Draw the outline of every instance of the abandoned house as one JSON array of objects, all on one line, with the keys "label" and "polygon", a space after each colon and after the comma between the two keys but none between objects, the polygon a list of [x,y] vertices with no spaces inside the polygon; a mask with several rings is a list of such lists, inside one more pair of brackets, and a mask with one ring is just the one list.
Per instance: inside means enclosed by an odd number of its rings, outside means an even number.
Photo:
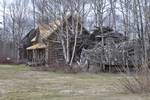
[{"label": "abandoned house", "polygon": [[91,71],[95,72],[95,71],[99,72],[100,71],[105,70],[105,66],[110,65],[120,65],[120,59],[121,61],[120,54],[121,52],[118,51],[117,44],[121,43],[126,41],[127,39],[123,34],[119,33],[108,27],[102,27],[103,33],[102,33],[100,28],[96,28],[90,36],[90,41],[89,45],[87,49],[83,49],[81,54],[81,58],[80,60],[82,69],[85,71]]},{"label": "abandoned house", "polygon": [[20,44],[19,52],[19,56],[21,61],[25,62],[27,58],[27,53],[26,48],[32,45],[32,44],[31,40],[36,36],[37,30],[33,29],[28,33],[27,33],[23,39],[22,40]]},{"label": "abandoned house", "polygon": [[[33,65],[48,65],[54,67],[60,67],[65,65],[66,64],[63,53],[64,53],[63,50],[61,40],[59,36],[60,35],[67,34],[65,33],[66,31],[66,21],[62,20],[57,20],[48,24],[43,24],[39,25],[36,32],[36,36],[31,40],[32,45],[26,48],[27,54],[28,62]],[[77,42],[76,50],[75,54],[74,61],[80,59],[80,54],[82,50],[83,46],[85,49],[87,45],[86,39],[87,41],[89,34],[87,30],[83,27],[80,29],[80,23],[77,24],[79,24],[78,27],[80,31],[81,29],[82,31],[79,35],[78,33]],[[69,34],[70,36],[70,51],[73,49],[72,44],[74,44],[74,38],[73,36]],[[72,16],[68,17],[66,19],[68,23],[67,24],[72,27],[73,27],[71,22],[72,18]],[[67,30],[67,31],[71,33],[71,30]],[[63,34],[62,33],[63,31]]]},{"label": "abandoned house", "polygon": [[[142,53],[143,49],[140,39],[129,40],[122,34],[114,31],[108,28],[109,31],[104,31],[102,35],[99,29],[101,28],[97,28],[93,33],[91,36],[92,36],[93,41],[95,41],[95,46],[94,44],[93,48],[83,49],[81,55],[80,63],[83,71],[97,72],[102,71],[114,71],[123,70],[123,67],[127,67],[132,69],[135,66],[141,66],[142,64],[142,57],[145,55]],[[149,49],[150,47],[148,41],[145,41],[146,45],[146,49],[148,60],[150,60],[150,56]],[[107,29],[107,28],[102,28],[105,30]],[[88,44],[90,45],[92,44]],[[92,46],[88,46],[90,47]]]}]

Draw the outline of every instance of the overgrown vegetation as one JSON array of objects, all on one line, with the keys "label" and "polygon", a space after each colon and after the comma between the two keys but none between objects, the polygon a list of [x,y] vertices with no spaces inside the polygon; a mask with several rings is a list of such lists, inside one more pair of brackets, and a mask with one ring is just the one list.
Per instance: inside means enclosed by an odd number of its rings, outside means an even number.
[{"label": "overgrown vegetation", "polygon": [[83,73],[75,74],[65,74],[62,72],[54,72],[32,71],[29,67],[22,65],[17,65],[19,66],[13,65],[0,65],[0,100],[138,100],[149,100],[150,98],[149,96],[125,94],[121,94],[116,91],[113,90],[113,85],[118,79],[123,78],[122,75],[118,74],[110,74],[106,73],[96,74]]},{"label": "overgrown vegetation", "polygon": [[150,69],[146,66],[141,66],[140,68],[136,68],[135,71],[136,72],[129,72],[129,70],[125,72],[127,72],[127,76],[126,74],[120,81],[119,79],[119,84],[121,84],[121,87],[125,92],[130,93],[142,94],[145,93],[150,93]]},{"label": "overgrown vegetation", "polygon": [[[150,4],[149,0],[11,0],[9,3],[8,0],[2,0],[1,7],[3,23],[0,22],[3,27],[0,28],[0,63],[8,63],[6,64],[14,63],[14,58],[18,64],[22,57],[22,62],[26,62],[29,65],[41,65],[40,63],[49,67],[54,67],[56,64],[56,70],[61,67],[63,70],[67,66],[67,71],[76,73],[80,71],[89,72],[95,72],[95,73],[107,71],[112,72],[112,67],[116,66],[120,68],[123,66],[128,67],[127,72],[128,73],[126,77],[120,80],[119,84],[121,84],[123,90],[132,93],[150,93],[150,71],[148,66],[150,65]],[[96,79],[91,79],[83,80],[79,77],[74,75],[70,76],[58,73],[53,73],[54,77],[50,76],[52,73],[42,73],[31,71],[27,72],[26,70],[16,70],[20,67],[12,66],[3,66],[0,75],[3,83],[4,79],[9,79],[3,84],[4,88],[4,95],[10,95],[10,98],[5,98],[11,100],[17,91],[17,96],[23,95],[20,92],[21,88],[27,97],[30,92],[37,96],[37,94],[44,95],[46,90],[49,98],[49,90],[51,92],[50,97],[67,97],[71,95],[75,97],[76,95],[80,96],[90,94],[91,97],[92,95],[100,96],[99,90],[104,89],[98,86],[104,84],[101,80],[102,76],[95,75]],[[31,30],[35,30],[38,29],[38,32],[33,32],[35,36],[28,36],[27,32]],[[130,66],[135,66],[134,72],[129,72]],[[68,95],[59,94],[60,91],[67,91]],[[7,86],[13,89],[5,92]],[[48,83],[55,85],[59,85],[53,87],[49,86]],[[82,95],[76,88],[84,92]],[[111,77],[113,80],[110,79],[110,83],[116,80]],[[55,89],[58,87],[66,86],[64,88]],[[24,43],[28,43],[31,45],[24,45]],[[20,86],[18,90],[16,84]],[[48,77],[44,80],[46,74]],[[39,83],[45,81],[46,79],[46,83]],[[15,82],[10,79],[14,78]],[[88,75],[84,77],[88,78]],[[27,84],[23,83],[27,81]],[[13,86],[9,86],[10,83]],[[14,98],[18,100],[18,97]],[[138,67],[142,65],[145,66]],[[51,78],[54,80],[49,80]],[[56,88],[52,90],[51,88]],[[42,94],[40,93],[42,89]],[[58,59],[62,57],[62,59]],[[23,80],[19,79],[23,78]],[[3,96],[3,89],[2,94]]]}]

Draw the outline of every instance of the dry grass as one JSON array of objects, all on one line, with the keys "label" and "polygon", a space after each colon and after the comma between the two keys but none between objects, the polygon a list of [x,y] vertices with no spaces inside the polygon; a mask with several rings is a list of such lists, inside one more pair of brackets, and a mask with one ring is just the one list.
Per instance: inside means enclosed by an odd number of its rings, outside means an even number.
[{"label": "dry grass", "polygon": [[[124,90],[129,93],[134,93],[139,94],[150,93],[150,70],[149,68],[145,66],[141,66],[140,68],[136,68],[134,73],[131,75],[133,76],[129,75],[127,76],[126,74],[125,77],[120,80],[121,85],[123,89]],[[128,71],[126,72],[130,74],[130,72]]]},{"label": "dry grass", "polygon": [[123,77],[121,75],[107,74],[90,74],[86,73],[74,74],[65,74],[61,72],[57,72],[55,73],[51,72],[33,71],[28,67],[26,67],[22,65],[18,66],[6,65],[0,65],[0,100],[149,100],[150,98],[149,96],[143,95],[137,95],[125,94],[117,93],[119,92],[113,90],[113,84],[119,79]]}]

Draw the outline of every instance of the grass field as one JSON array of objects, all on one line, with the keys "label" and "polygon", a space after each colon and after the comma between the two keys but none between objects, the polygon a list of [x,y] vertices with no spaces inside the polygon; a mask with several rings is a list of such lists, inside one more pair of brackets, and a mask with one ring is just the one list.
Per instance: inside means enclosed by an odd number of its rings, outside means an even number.
[{"label": "grass field", "polygon": [[122,76],[118,74],[90,74],[86,73],[74,74],[67,74],[60,72],[55,72],[57,73],[52,72],[32,71],[31,68],[27,67],[23,65],[16,66],[14,65],[0,65],[0,100],[150,100],[150,96],[149,96],[145,94],[138,95],[134,94],[125,94],[118,92],[118,90],[114,88],[114,84],[118,79],[122,78]]}]

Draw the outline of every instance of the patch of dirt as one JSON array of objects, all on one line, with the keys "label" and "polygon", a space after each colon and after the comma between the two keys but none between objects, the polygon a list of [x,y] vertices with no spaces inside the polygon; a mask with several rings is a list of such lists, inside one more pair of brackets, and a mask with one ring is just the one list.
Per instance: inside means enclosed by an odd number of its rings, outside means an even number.
[{"label": "patch of dirt", "polygon": [[67,95],[75,95],[73,96],[80,95],[84,95],[85,93],[85,91],[83,90],[62,90],[60,91],[59,92],[59,93]]}]

